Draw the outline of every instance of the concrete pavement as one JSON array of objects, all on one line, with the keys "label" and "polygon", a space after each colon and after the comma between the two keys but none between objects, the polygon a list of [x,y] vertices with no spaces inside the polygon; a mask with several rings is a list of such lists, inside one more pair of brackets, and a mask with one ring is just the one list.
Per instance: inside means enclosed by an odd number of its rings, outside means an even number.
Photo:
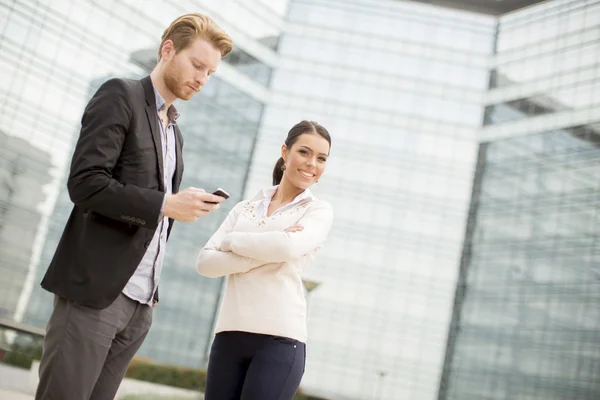
[{"label": "concrete pavement", "polygon": [[[32,366],[32,370],[23,369],[0,363],[0,400],[34,400],[35,386],[37,386],[37,362]],[[130,379],[125,378],[122,383],[117,394],[117,398],[119,399],[132,394],[140,396],[155,396],[167,398],[198,400],[204,399],[202,393],[195,391],[178,388]]]}]

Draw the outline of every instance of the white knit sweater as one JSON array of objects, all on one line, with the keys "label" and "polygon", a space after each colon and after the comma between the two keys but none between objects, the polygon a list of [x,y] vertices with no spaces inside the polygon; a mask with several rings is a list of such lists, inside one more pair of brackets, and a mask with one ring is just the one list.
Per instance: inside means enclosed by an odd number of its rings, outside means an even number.
[{"label": "white knit sweater", "polygon": [[[303,342],[307,340],[306,319],[306,305],[301,275],[325,240],[331,228],[333,217],[332,207],[328,203],[311,196],[285,211],[263,218],[255,211],[261,200],[239,202],[231,211],[221,226],[197,256],[197,269],[200,274],[207,277],[218,277],[227,276],[227,282],[215,332],[230,331],[240,331],[289,337]],[[296,224],[302,224],[304,228],[301,232],[285,233],[285,229]]]}]

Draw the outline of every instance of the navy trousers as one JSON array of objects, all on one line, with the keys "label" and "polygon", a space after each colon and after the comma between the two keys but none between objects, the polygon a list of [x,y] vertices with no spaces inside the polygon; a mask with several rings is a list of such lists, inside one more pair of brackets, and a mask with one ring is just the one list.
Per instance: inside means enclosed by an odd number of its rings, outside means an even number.
[{"label": "navy trousers", "polygon": [[276,336],[234,331],[217,333],[212,346],[208,366],[205,396],[205,400],[292,400],[299,386],[304,373],[306,352],[305,344],[293,339]]}]

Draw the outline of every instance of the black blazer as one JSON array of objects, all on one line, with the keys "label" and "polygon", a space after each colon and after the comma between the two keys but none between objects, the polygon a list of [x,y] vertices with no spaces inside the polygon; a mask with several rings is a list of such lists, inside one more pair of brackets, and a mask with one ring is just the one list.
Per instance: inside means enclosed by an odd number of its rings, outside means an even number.
[{"label": "black blazer", "polygon": [[[73,156],[67,185],[70,197],[75,205],[69,218],[54,256],[42,281],[43,288],[69,300],[96,309],[105,308],[117,298],[140,263],[159,223],[160,211],[164,196],[163,165],[160,131],[154,93],[150,77],[139,80],[111,79],[103,84],[89,102],[83,114],[81,131]],[[183,170],[182,150],[183,140],[179,129],[175,126],[176,146],[176,168],[173,180],[173,193],[177,192],[181,182]],[[170,219],[169,234],[173,224]]]}]

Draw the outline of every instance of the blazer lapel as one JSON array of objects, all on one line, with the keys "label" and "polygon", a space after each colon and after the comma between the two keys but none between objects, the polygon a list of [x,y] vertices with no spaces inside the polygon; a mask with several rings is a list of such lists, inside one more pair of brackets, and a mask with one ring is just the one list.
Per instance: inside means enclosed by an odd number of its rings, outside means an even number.
[{"label": "blazer lapel", "polygon": [[158,124],[158,114],[156,108],[156,103],[153,86],[149,76],[141,80],[144,87],[146,102],[146,107],[145,109],[150,128],[150,131],[154,145],[157,158],[159,191],[165,191],[164,182],[164,172],[162,148],[160,133],[160,128]]}]

